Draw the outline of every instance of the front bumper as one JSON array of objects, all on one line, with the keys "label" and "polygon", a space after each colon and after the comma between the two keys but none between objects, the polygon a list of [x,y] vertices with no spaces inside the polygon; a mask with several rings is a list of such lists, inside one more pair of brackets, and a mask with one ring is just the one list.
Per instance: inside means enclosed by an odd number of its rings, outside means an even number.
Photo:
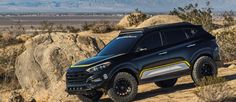
[{"label": "front bumper", "polygon": [[67,85],[66,92],[72,95],[82,94],[86,94],[91,92],[101,90],[100,88],[101,88],[102,83],[98,84],[94,84],[96,85],[89,84],[79,85]]},{"label": "front bumper", "polygon": [[106,83],[108,78],[107,75],[108,74],[102,73],[103,72],[91,74],[85,71],[67,71],[66,78],[66,92],[70,94],[84,94],[95,91],[102,91],[104,86],[105,86]]}]

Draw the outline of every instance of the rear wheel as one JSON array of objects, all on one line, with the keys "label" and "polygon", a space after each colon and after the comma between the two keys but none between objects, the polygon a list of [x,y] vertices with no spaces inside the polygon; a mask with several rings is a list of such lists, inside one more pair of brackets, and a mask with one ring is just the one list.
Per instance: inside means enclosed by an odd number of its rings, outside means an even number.
[{"label": "rear wheel", "polygon": [[173,78],[175,79],[170,79],[162,81],[155,82],[156,85],[162,88],[166,88],[173,87],[177,81],[177,78]]},{"label": "rear wheel", "polygon": [[113,101],[118,102],[128,102],[132,101],[135,97],[137,93],[138,88],[136,79],[130,74],[125,72],[122,72],[118,73],[114,79],[112,84],[108,91],[108,95]]},{"label": "rear wheel", "polygon": [[91,93],[85,94],[83,94],[77,95],[79,99],[83,102],[98,102],[101,97],[102,97],[103,93],[104,92],[98,91],[96,91]]},{"label": "rear wheel", "polygon": [[199,58],[198,58],[195,63],[193,67],[192,76],[192,78],[196,85],[199,85],[200,81],[204,78],[209,77],[216,77],[217,75],[218,70],[216,66],[216,64],[213,59],[207,56],[203,56]]}]

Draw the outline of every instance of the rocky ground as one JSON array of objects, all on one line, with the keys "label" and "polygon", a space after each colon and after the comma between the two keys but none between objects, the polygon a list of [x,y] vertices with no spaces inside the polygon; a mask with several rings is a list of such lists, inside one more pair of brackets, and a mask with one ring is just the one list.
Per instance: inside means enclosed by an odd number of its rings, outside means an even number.
[{"label": "rocky ground", "polygon": [[[199,100],[197,96],[193,93],[196,89],[196,88],[190,76],[184,76],[186,77],[179,78],[177,83],[174,87],[165,89],[157,87],[156,85],[152,83],[148,84],[140,85],[139,88],[139,92],[135,100],[137,102],[187,102],[185,101],[194,102],[200,102],[197,100]],[[219,76],[224,77],[229,81],[227,82],[235,91],[236,93],[236,66],[231,66],[226,68],[227,67],[221,68],[219,70]],[[7,98],[12,96],[10,92],[9,94],[9,91],[2,91],[0,95],[1,101],[3,102],[7,102],[9,98]],[[48,98],[50,96],[54,94],[46,92],[38,96],[39,97],[37,101],[41,102]],[[77,102],[79,101],[76,97],[72,96],[67,96],[67,100],[56,100],[58,101]],[[104,96],[101,100],[101,102],[113,102],[107,97],[109,96]],[[60,84],[53,87],[58,87],[62,89],[65,89],[61,87],[65,86],[61,82]],[[54,92],[65,92],[62,90],[54,90]],[[28,101],[34,99],[35,99],[35,97],[33,98],[28,96]],[[47,95],[47,98],[43,98],[41,97],[46,97]],[[17,97],[17,94],[13,94],[16,95]],[[24,96],[24,91],[23,94]]]}]

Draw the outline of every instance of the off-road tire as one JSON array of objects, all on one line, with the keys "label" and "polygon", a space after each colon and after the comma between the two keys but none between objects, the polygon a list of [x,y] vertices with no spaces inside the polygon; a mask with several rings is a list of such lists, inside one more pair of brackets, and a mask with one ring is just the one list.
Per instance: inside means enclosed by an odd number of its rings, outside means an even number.
[{"label": "off-road tire", "polygon": [[77,95],[80,100],[80,101],[85,102],[99,102],[99,101],[103,94],[103,92],[99,91],[95,91],[95,92],[89,95],[87,95],[83,94]]},{"label": "off-road tire", "polygon": [[[135,78],[135,77],[130,74],[126,72],[119,72],[114,78],[114,79],[108,90],[108,95],[113,101],[118,102],[129,102],[131,101],[136,97],[138,88],[137,82]],[[123,80],[127,81],[127,84],[128,82],[130,87],[129,90],[130,88],[129,94],[125,95],[126,96],[121,96],[119,93],[119,96],[116,90],[120,89],[116,87],[118,86],[117,85],[121,79],[121,81]]]},{"label": "off-road tire", "polygon": [[[218,69],[214,60],[211,58],[207,56],[204,56],[200,57],[195,61],[192,72],[192,78],[196,85],[199,85],[200,81],[201,83],[202,78],[207,77],[217,77]],[[208,66],[210,67],[208,68],[209,67],[204,67],[204,64]],[[206,71],[204,70],[208,70],[208,72]],[[206,75],[204,74],[202,73],[206,73]]]},{"label": "off-road tire", "polygon": [[170,79],[162,81],[155,82],[156,85],[162,88],[166,88],[173,87],[176,83],[178,78],[173,78],[175,79]]}]

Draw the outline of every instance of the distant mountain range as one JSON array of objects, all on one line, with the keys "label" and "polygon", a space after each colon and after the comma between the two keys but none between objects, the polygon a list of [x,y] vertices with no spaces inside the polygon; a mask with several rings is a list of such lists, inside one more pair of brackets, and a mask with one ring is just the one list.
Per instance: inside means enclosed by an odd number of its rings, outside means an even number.
[{"label": "distant mountain range", "polygon": [[[136,8],[138,8],[143,11],[148,12],[167,12],[173,9],[174,8],[186,5],[190,3],[199,3],[200,7],[204,7],[207,0],[6,0],[0,0],[0,12],[128,12],[132,11]],[[211,2],[211,7],[216,11],[220,11],[231,10],[236,11],[236,0],[208,0],[209,1]]]}]

